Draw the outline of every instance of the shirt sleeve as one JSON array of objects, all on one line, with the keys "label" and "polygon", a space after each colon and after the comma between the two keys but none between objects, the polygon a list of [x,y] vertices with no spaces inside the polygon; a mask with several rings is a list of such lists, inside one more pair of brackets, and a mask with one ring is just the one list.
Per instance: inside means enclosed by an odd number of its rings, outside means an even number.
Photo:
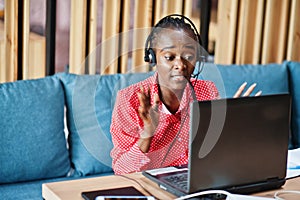
[{"label": "shirt sleeve", "polygon": [[140,150],[137,143],[139,138],[140,130],[141,132],[140,121],[136,110],[130,101],[130,97],[124,92],[119,92],[116,99],[116,103],[114,108],[112,117],[111,130],[112,140],[114,147],[111,152],[112,162],[112,167],[116,175],[117,174],[121,174],[133,172],[140,171],[150,162],[150,158],[144,153]]},{"label": "shirt sleeve", "polygon": [[213,83],[215,82],[209,81],[208,82],[208,86],[211,90],[212,95],[212,99],[220,99],[219,91],[218,90],[215,84]]},{"label": "shirt sleeve", "polygon": [[219,91],[214,83],[215,82],[204,80],[192,80],[197,82],[192,84],[196,84],[195,85],[194,89],[198,100],[207,100],[220,99]]}]

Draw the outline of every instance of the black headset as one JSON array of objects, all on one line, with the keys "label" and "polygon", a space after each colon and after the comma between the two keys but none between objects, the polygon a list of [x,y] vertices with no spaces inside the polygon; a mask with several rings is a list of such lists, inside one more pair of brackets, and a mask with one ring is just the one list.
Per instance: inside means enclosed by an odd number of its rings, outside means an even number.
[{"label": "black headset", "polygon": [[[199,45],[202,46],[202,43],[200,35],[198,32],[196,27],[192,21],[188,18],[183,15],[177,14],[172,14],[163,18],[156,24],[147,38],[145,44],[145,50],[144,61],[149,63],[150,66],[153,67],[156,65],[156,56],[154,51],[151,47],[151,41],[156,28],[158,28],[158,26],[160,23],[161,22],[167,18],[178,17],[182,19],[187,21],[191,26],[197,38]],[[199,68],[197,73],[200,74],[200,73],[202,69],[200,71],[200,67],[202,67],[201,60],[200,63],[197,63],[196,61],[196,66],[197,64]],[[198,51],[197,49],[198,54],[200,53],[200,49],[198,46]]]}]

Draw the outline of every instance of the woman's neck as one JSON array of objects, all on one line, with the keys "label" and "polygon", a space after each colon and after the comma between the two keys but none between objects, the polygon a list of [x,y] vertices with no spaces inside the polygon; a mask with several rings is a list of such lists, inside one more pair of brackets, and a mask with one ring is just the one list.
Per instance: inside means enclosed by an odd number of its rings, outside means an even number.
[{"label": "woman's neck", "polygon": [[171,90],[168,88],[162,86],[159,88],[160,94],[160,99],[164,104],[169,111],[173,114],[174,114],[178,111],[180,104],[183,93],[184,90]]}]

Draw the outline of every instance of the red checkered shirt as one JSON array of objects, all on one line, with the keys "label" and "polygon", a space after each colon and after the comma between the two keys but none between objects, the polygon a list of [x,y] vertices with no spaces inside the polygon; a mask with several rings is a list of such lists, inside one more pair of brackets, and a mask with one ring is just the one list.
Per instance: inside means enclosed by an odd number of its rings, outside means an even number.
[{"label": "red checkered shirt", "polygon": [[219,94],[217,89],[213,82],[201,80],[191,79],[191,83],[194,87],[193,91],[188,83],[186,87],[178,110],[175,114],[171,114],[161,102],[159,108],[160,115],[159,120],[159,124],[155,131],[148,153],[143,153],[139,148],[137,143],[140,135],[143,130],[143,122],[138,114],[139,102],[137,95],[140,90],[141,85],[145,88],[150,88],[150,94],[151,104],[154,104],[154,94],[158,94],[157,71],[153,76],[119,91],[117,96],[112,118],[111,131],[114,147],[111,152],[112,160],[113,158],[112,166],[115,174],[122,174],[169,166],[175,166],[187,164],[188,160],[189,123],[189,106],[195,95],[198,100],[209,100],[219,98]]}]

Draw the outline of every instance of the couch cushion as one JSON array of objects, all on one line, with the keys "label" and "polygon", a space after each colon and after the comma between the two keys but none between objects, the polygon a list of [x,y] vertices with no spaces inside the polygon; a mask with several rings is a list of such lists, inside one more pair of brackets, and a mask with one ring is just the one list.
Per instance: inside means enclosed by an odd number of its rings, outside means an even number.
[{"label": "couch cushion", "polygon": [[274,94],[285,93],[289,93],[288,76],[287,68],[286,64],[276,64],[254,65],[216,65],[207,63],[205,66],[200,76],[205,79],[212,80],[216,84],[222,98],[227,98],[232,97],[242,83],[247,82],[248,88],[252,83],[257,83],[257,85],[252,95],[253,95],[260,90],[262,91],[262,95]]},{"label": "couch cushion", "polygon": [[[78,179],[78,177],[59,177],[61,178],[57,178],[49,179],[32,181],[17,183],[4,184],[0,185],[0,199],[3,200],[19,200],[17,199],[24,200],[43,200],[42,193],[42,184],[45,183],[74,180]],[[82,178],[90,178],[104,176],[111,175],[114,173],[101,173],[103,174],[92,175],[94,176],[79,177]]]},{"label": "couch cushion", "polygon": [[292,148],[299,148],[300,146],[300,62],[287,62],[290,79],[290,88],[292,95],[292,116],[291,120],[292,126],[291,125],[292,131]]},{"label": "couch cushion", "polygon": [[42,79],[19,81],[8,83],[0,84],[0,161],[1,165],[0,170],[0,183],[6,183],[39,179],[63,176],[67,174],[70,169],[69,155],[66,146],[66,141],[64,131],[64,95],[62,86],[59,80],[55,77],[47,77]]},{"label": "couch cushion", "polygon": [[0,199],[11,200],[21,199],[24,200],[43,200],[42,193],[42,184],[48,182],[52,182],[59,181],[68,180],[68,178],[57,178],[53,179],[41,180],[32,181],[17,183],[13,183],[0,185]]},{"label": "couch cushion", "polygon": [[74,176],[81,176],[106,172],[112,172],[110,152],[113,146],[111,140],[110,129],[111,117],[117,91],[121,88],[125,87],[140,80],[144,79],[153,73],[139,74],[134,74],[94,75],[80,75],[61,73],[56,75],[62,80],[65,89],[67,110],[67,121],[69,133],[69,142],[72,165],[75,170]]}]

